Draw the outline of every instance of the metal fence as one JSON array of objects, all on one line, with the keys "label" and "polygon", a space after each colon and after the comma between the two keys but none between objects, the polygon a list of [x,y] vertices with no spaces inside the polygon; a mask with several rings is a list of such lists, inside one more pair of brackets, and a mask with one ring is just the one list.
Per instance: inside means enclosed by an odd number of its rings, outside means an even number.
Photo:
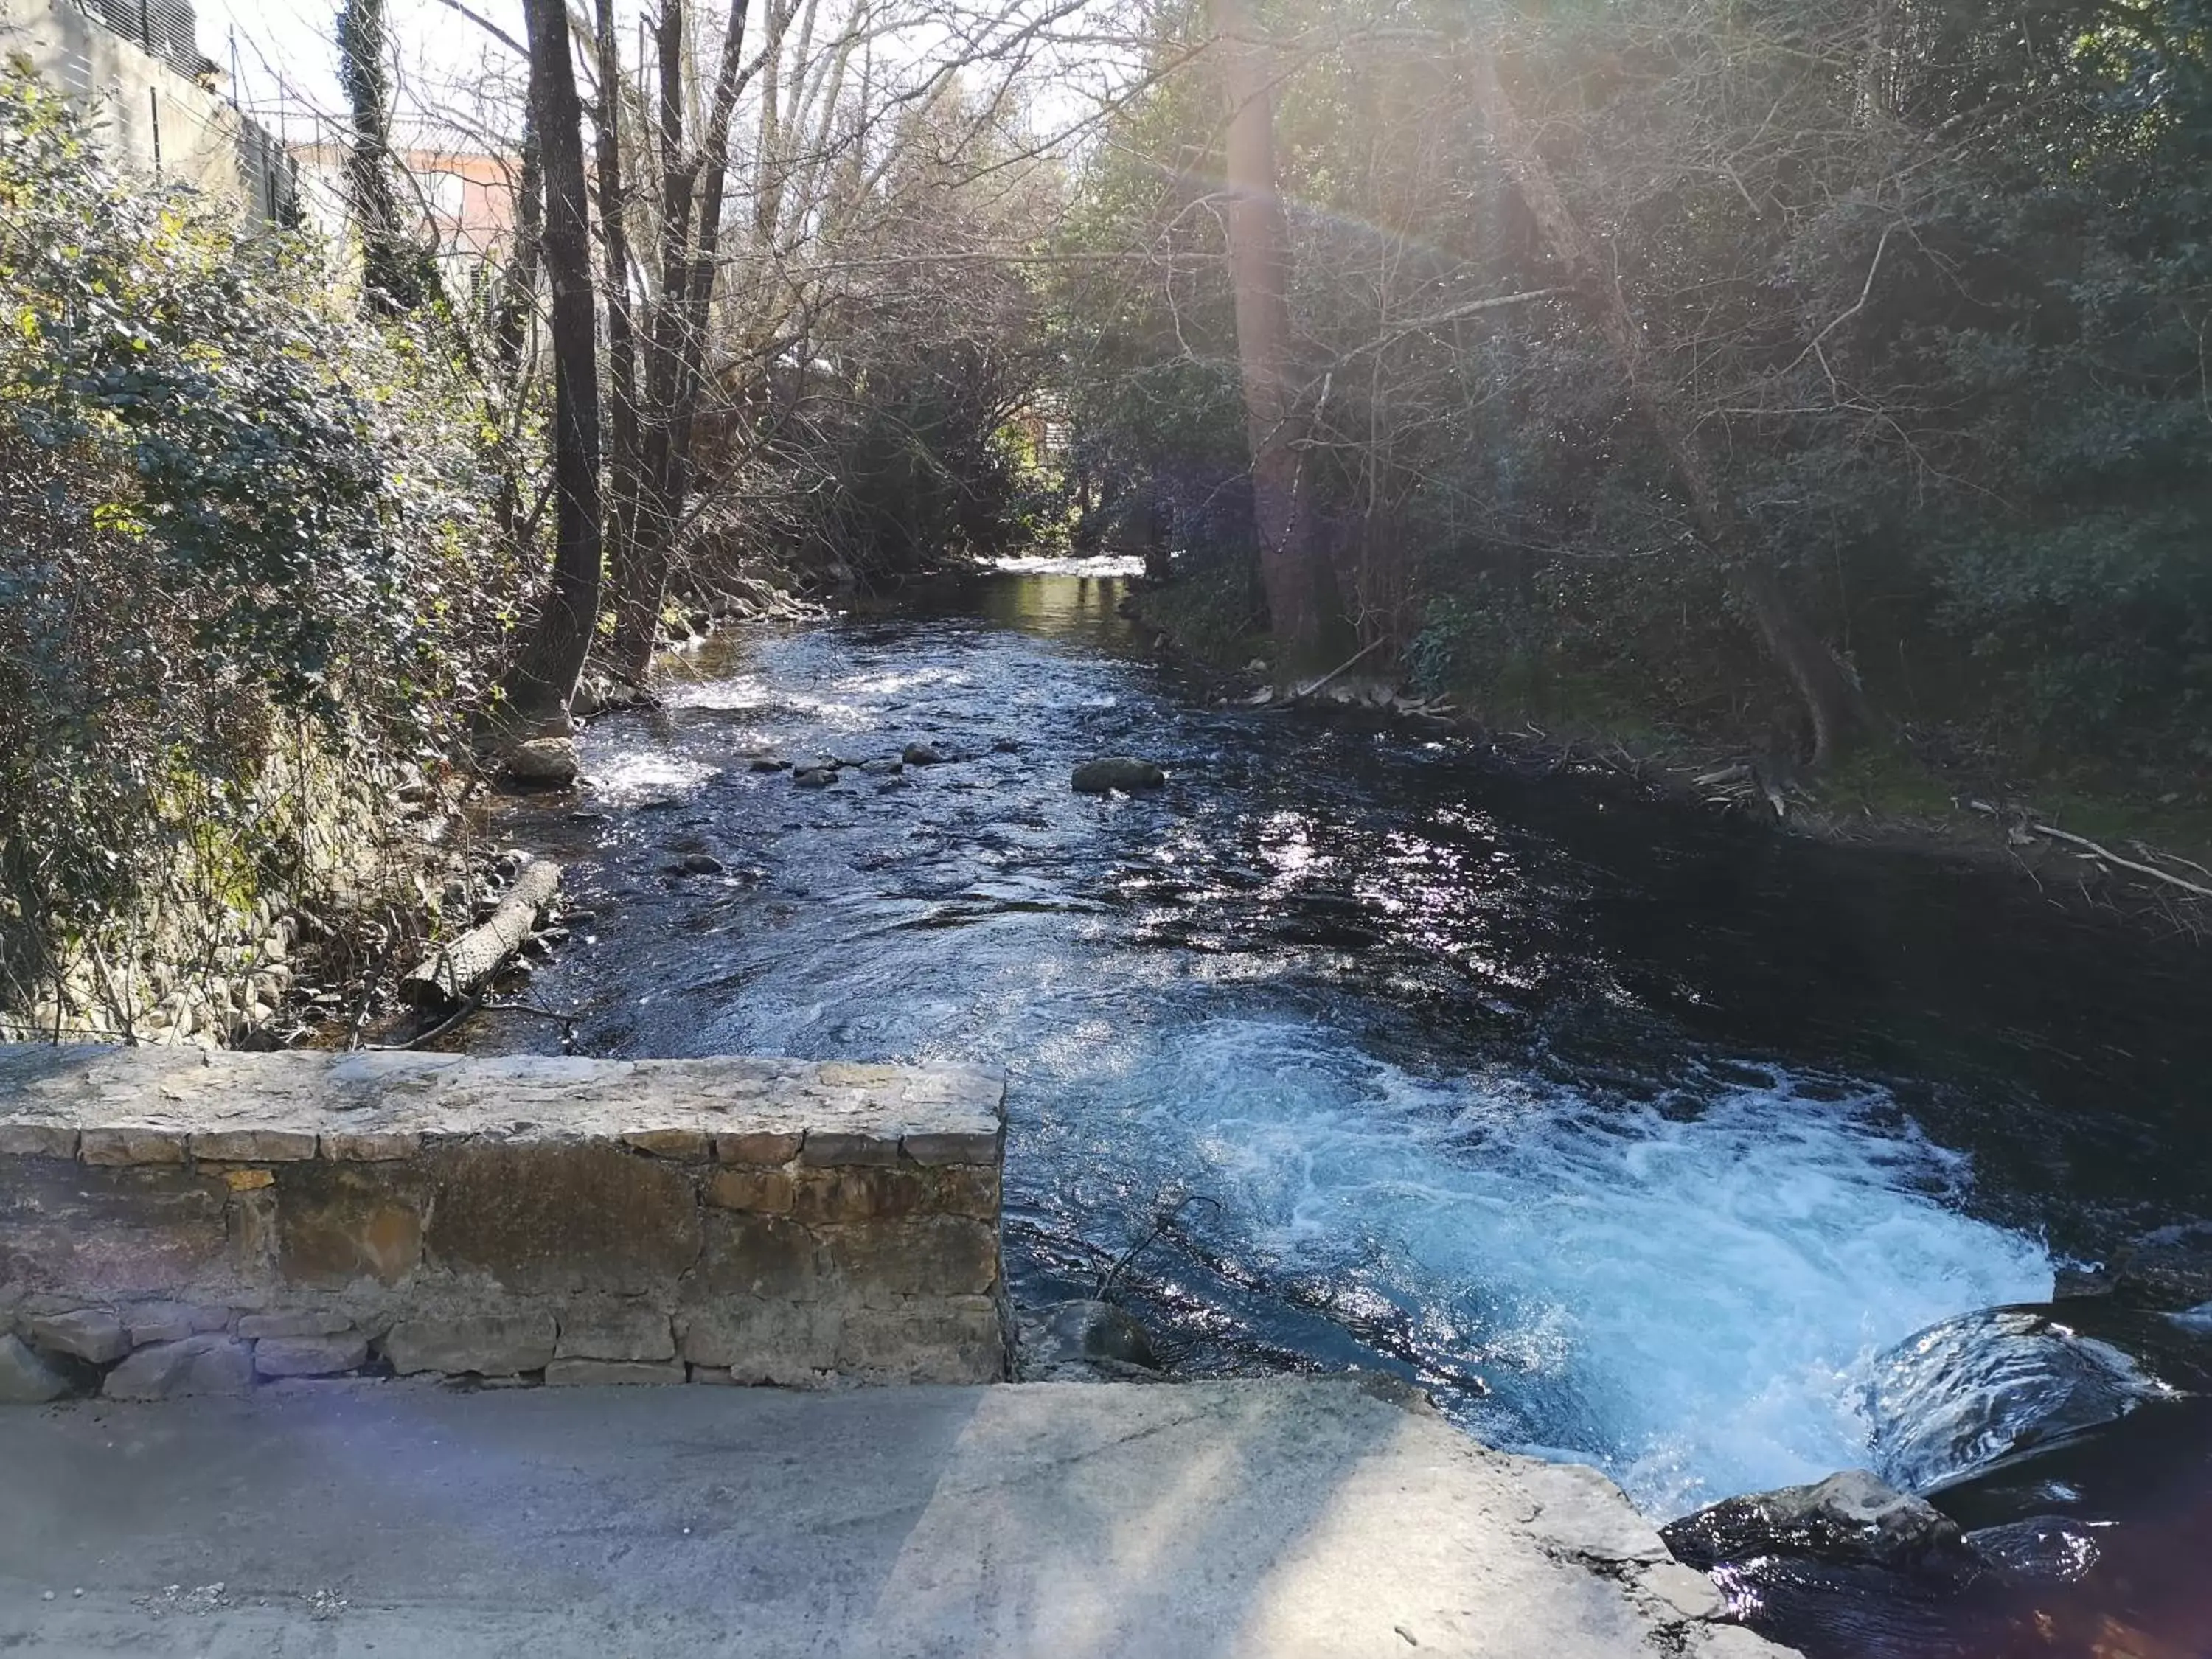
[{"label": "metal fence", "polygon": [[197,76],[212,66],[198,45],[196,9],[191,0],[78,0],[85,10],[114,33],[132,42],[188,76]]},{"label": "metal fence", "polygon": [[275,226],[295,226],[301,216],[299,166],[276,137],[248,118],[243,121],[239,136],[240,174],[252,210],[266,223]]}]

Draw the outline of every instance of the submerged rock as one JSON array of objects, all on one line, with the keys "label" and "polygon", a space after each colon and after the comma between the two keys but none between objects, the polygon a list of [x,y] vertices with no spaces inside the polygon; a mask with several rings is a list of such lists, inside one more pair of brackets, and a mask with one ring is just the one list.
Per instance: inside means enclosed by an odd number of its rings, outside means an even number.
[{"label": "submerged rock", "polygon": [[1079,793],[1103,793],[1116,790],[1132,793],[1164,787],[1167,776],[1159,766],[1138,757],[1117,755],[1086,762],[1073,769],[1072,787]]},{"label": "submerged rock", "polygon": [[2039,1583],[2072,1583],[2082,1578],[2096,1565],[2102,1554],[2092,1524],[2065,1515],[2038,1516],[1981,1528],[1965,1534],[1967,1545],[1984,1563],[2016,1580]]},{"label": "submerged rock", "polygon": [[1101,1300],[1080,1299],[1051,1304],[1022,1322],[1018,1370],[1022,1380],[1126,1380],[1158,1372],[1161,1368],[1143,1326],[1124,1309]]},{"label": "submerged rock", "polygon": [[1901,1571],[1971,1570],[1974,1561],[1958,1524],[1926,1501],[1890,1487],[1869,1471],[1850,1469],[1815,1483],[1730,1498],[1662,1527],[1661,1535],[1678,1560],[1701,1570],[1759,1557],[1780,1555],[1841,1565],[1868,1565]]},{"label": "submerged rock", "polygon": [[679,876],[714,876],[724,873],[726,866],[720,860],[709,854],[696,852],[685,854],[669,867],[669,873]]},{"label": "submerged rock", "polygon": [[2212,1223],[2200,1223],[2154,1232],[2121,1253],[2113,1264],[2111,1275],[2117,1297],[2136,1306],[2169,1311],[2186,1310],[2212,1302]]},{"label": "submerged rock", "polygon": [[794,786],[802,788],[824,788],[833,786],[838,780],[839,773],[835,767],[811,766],[793,771],[793,780]]},{"label": "submerged rock", "polygon": [[944,763],[949,757],[933,744],[925,741],[907,744],[900,757],[905,765],[921,766]]},{"label": "submerged rock", "polygon": [[2097,1299],[2111,1296],[2116,1288],[2108,1274],[2093,1269],[2061,1267],[2055,1270],[2051,1299],[2054,1303],[2069,1301]]},{"label": "submerged rock", "polygon": [[2138,1357],[2154,1345],[2171,1350],[2180,1345],[2182,1333],[2150,1330],[2143,1316],[2089,1301],[1983,1310],[1937,1324],[1901,1342],[1877,1359],[1869,1395],[1875,1466],[1892,1483],[1920,1491],[1961,1478],[2022,1450],[2113,1421],[2147,1401],[2169,1395],[2172,1389]]}]

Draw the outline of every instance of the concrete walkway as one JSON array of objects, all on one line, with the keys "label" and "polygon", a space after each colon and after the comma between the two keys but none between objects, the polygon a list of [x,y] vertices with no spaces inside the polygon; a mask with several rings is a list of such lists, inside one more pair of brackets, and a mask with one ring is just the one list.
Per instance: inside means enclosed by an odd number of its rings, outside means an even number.
[{"label": "concrete walkway", "polygon": [[94,1403],[0,1412],[0,1650],[14,1655],[375,1656],[376,1659],[838,1656],[1036,1656],[1041,1659],[1335,1656],[1752,1659],[1781,1651],[1723,1625],[1705,1580],[1676,1565],[1613,1487],[1592,1473],[1487,1452],[1437,1419],[1347,1378],[1152,1386],[1066,1384],[806,1394],[729,1388],[462,1391],[422,1383],[355,1384],[143,1406]]}]

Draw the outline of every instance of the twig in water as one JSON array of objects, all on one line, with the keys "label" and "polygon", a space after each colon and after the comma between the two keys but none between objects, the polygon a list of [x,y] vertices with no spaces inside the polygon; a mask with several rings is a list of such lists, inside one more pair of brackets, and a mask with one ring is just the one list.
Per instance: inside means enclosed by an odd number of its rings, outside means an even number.
[{"label": "twig in water", "polygon": [[1219,1200],[1206,1194],[1188,1194],[1157,1213],[1153,1227],[1121,1255],[1099,1281],[1095,1299],[1105,1302],[1114,1283],[1144,1249],[1169,1231],[1179,1219],[1183,1211],[1194,1203],[1211,1204],[1218,1212],[1223,1209]]},{"label": "twig in water", "polygon": [[520,1002],[492,1002],[480,991],[471,994],[454,1012],[435,1025],[401,1043],[364,1045],[374,1052],[398,1052],[410,1050],[448,1033],[477,1012],[522,1013],[559,1021],[562,1027],[562,1045],[564,1051],[573,1048],[579,1014],[544,1008],[533,1004]]}]

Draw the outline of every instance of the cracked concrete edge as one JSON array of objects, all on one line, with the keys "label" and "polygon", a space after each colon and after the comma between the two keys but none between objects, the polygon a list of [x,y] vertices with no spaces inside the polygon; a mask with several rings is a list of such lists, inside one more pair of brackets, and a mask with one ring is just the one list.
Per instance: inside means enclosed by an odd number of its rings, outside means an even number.
[{"label": "cracked concrete edge", "polygon": [[[1674,1559],[1654,1525],[1638,1512],[1620,1485],[1593,1466],[1555,1462],[1502,1449],[1468,1436],[1465,1442],[1481,1460],[1502,1468],[1529,1501],[1516,1522],[1550,1559],[1617,1583],[1649,1627],[1654,1649],[1673,1659],[1790,1659],[1797,1651],[1768,1640],[1733,1620],[1719,1588],[1706,1575]],[[1420,1418],[1443,1421],[1428,1393],[1395,1372],[1354,1371],[1333,1378],[1310,1378],[1308,1382],[1335,1382]]]}]

